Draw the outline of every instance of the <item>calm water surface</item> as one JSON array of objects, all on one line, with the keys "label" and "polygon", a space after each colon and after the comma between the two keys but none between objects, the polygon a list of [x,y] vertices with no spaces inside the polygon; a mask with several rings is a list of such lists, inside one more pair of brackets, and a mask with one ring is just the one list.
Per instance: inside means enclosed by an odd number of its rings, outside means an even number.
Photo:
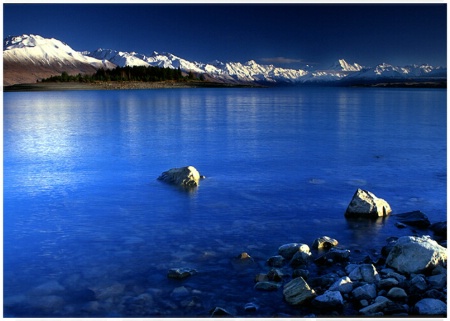
[{"label": "calm water surface", "polygon": [[[280,88],[275,89],[176,89],[128,91],[95,91],[4,93],[4,310],[6,316],[124,317],[135,316],[205,316],[212,307],[221,306],[238,315],[247,315],[243,309],[246,302],[258,302],[261,308],[256,315],[272,316],[278,313],[302,314],[284,304],[281,292],[258,292],[253,289],[255,274],[269,271],[264,262],[283,244],[293,242],[311,243],[323,234],[338,239],[341,246],[352,250],[353,255],[377,254],[388,236],[412,235],[410,229],[396,229],[393,217],[376,223],[346,221],[343,214],[356,188],[364,188],[389,202],[395,214],[420,209],[434,222],[446,219],[446,90],[412,89]],[[164,170],[193,164],[206,178],[196,191],[189,193],[155,180]],[[190,267],[198,270],[198,274],[184,281],[169,280],[165,274],[172,267]],[[242,252],[248,252],[258,263],[249,270],[236,269],[229,261]]]}]

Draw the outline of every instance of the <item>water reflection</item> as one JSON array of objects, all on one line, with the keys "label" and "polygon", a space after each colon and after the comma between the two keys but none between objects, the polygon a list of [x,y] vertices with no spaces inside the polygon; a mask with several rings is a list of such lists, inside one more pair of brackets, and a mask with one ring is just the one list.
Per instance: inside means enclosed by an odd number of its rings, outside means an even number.
[{"label": "water reflection", "polygon": [[348,227],[352,233],[353,238],[357,244],[364,245],[368,243],[371,239],[375,239],[383,228],[385,227],[388,221],[389,216],[385,217],[380,217],[375,219],[359,218],[346,218],[346,222]]}]

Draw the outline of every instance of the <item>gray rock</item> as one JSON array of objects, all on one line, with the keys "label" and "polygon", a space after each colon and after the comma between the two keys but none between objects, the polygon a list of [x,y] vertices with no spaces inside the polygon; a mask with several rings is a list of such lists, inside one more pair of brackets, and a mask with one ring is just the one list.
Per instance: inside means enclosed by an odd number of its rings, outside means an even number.
[{"label": "gray rock", "polygon": [[349,274],[349,278],[353,281],[362,281],[370,283],[375,283],[379,281],[380,277],[374,265],[372,264],[360,264],[355,267]]},{"label": "gray rock", "polygon": [[413,277],[410,282],[411,286],[411,288],[410,292],[413,293],[417,291],[425,291],[428,287],[428,285],[426,281],[423,276],[419,275],[417,275]]},{"label": "gray rock", "polygon": [[406,277],[400,274],[389,268],[385,268],[380,271],[380,273],[382,273],[384,278],[394,278],[400,283],[398,284],[402,284],[406,281]]},{"label": "gray rock", "polygon": [[438,275],[433,275],[428,277],[427,280],[431,288],[442,289],[447,285],[447,275],[445,274],[436,274]]},{"label": "gray rock", "polygon": [[239,270],[241,269],[245,269],[254,266],[256,263],[254,259],[246,252],[243,252],[231,260],[231,264],[232,264],[234,268]]},{"label": "gray rock", "polygon": [[447,313],[447,305],[443,302],[439,300],[430,298],[425,298],[416,303],[414,307],[415,312],[420,315],[446,315]]},{"label": "gray rock", "polygon": [[278,255],[270,257],[267,261],[267,264],[272,267],[281,267],[286,263],[286,259],[283,256],[279,255]]},{"label": "gray rock", "polygon": [[447,238],[447,222],[445,221],[441,221],[443,222],[437,222],[432,224],[429,228],[433,231],[434,235],[441,237]]},{"label": "gray rock", "polygon": [[259,309],[259,305],[255,303],[251,302],[246,304],[245,303],[244,310],[247,312],[257,312]]},{"label": "gray rock", "polygon": [[197,273],[198,272],[194,269],[186,268],[173,268],[169,270],[167,276],[169,277],[167,278],[180,279],[184,279],[188,277]]},{"label": "gray rock", "polygon": [[344,305],[344,301],[342,296],[340,292],[338,291],[326,291],[325,293],[316,297],[312,300],[312,304],[316,307],[322,309],[329,309],[340,308]]},{"label": "gray rock", "polygon": [[310,288],[310,287],[302,277],[299,277],[292,280],[284,286],[283,292],[284,298],[289,304],[294,305],[299,305],[314,298],[316,295],[315,290]]},{"label": "gray rock", "polygon": [[223,308],[219,307],[216,307],[210,310],[211,317],[232,317],[232,314]]},{"label": "gray rock", "polygon": [[268,281],[264,281],[260,282],[257,282],[254,287],[254,289],[258,290],[267,291],[274,291],[279,290],[277,289],[281,287],[281,283]]},{"label": "gray rock", "polygon": [[357,300],[371,300],[377,297],[376,286],[373,284],[366,284],[356,288],[351,292],[356,301]]},{"label": "gray rock", "polygon": [[430,226],[430,222],[428,218],[423,212],[419,211],[412,211],[414,212],[410,212],[399,214],[394,215],[395,218],[401,223],[420,228],[426,228]]},{"label": "gray rock", "polygon": [[323,236],[318,238],[313,242],[312,248],[315,249],[319,250],[322,249],[329,249],[338,245],[338,241],[335,239],[331,238],[327,236]]},{"label": "gray rock", "polygon": [[285,276],[281,270],[274,268],[272,268],[267,274],[268,279],[271,281],[277,282],[281,282],[282,281],[284,276]]},{"label": "gray rock", "polygon": [[404,289],[396,287],[392,287],[387,294],[387,297],[392,300],[397,301],[401,301],[405,300],[408,296]]},{"label": "gray rock", "polygon": [[346,210],[345,215],[347,217],[373,218],[387,216],[392,212],[390,205],[383,199],[377,197],[372,193],[368,191],[360,189],[357,189],[351,201]]},{"label": "gray rock", "polygon": [[170,184],[177,185],[185,187],[194,187],[198,186],[201,176],[195,167],[191,166],[184,167],[178,168],[173,168],[169,170],[162,173],[157,179]]},{"label": "gray rock", "polygon": [[394,278],[390,277],[392,278],[381,279],[378,284],[378,287],[382,289],[390,288],[394,287],[399,284],[398,280]]},{"label": "gray rock", "polygon": [[295,269],[293,272],[292,277],[294,278],[301,277],[306,280],[308,277],[310,273],[308,270],[302,269]]},{"label": "gray rock", "polygon": [[353,285],[354,285],[350,278],[347,276],[341,278],[334,283],[333,283],[329,289],[331,291],[338,291],[342,293],[350,293],[353,289]]},{"label": "gray rock", "polygon": [[446,263],[447,259],[446,249],[433,240],[428,236],[417,237],[411,236],[405,236],[398,239],[395,245],[390,252],[386,260],[386,265],[392,267],[401,273],[419,273],[428,269],[432,269],[438,265]]},{"label": "gray rock", "polygon": [[310,253],[310,249],[308,245],[307,244],[299,243],[288,243],[290,244],[285,244],[279,247],[278,252],[278,254],[284,257],[285,259],[290,260],[297,252]]},{"label": "gray rock", "polygon": [[298,267],[309,264],[311,260],[312,256],[313,255],[309,252],[297,252],[292,258],[290,262],[290,265],[295,268]]},{"label": "gray rock", "polygon": [[171,292],[171,297],[177,299],[188,296],[190,293],[190,292],[185,286],[181,286],[176,288]]},{"label": "gray rock", "polygon": [[333,248],[328,251],[328,252],[323,254],[313,261],[317,264],[332,264],[337,262],[341,262],[348,261],[350,257],[350,250],[344,249],[339,249]]},{"label": "gray rock", "polygon": [[388,298],[380,296],[378,297],[377,297],[374,303],[370,305],[359,310],[359,313],[367,316],[384,311],[382,310],[387,307],[391,301]]}]

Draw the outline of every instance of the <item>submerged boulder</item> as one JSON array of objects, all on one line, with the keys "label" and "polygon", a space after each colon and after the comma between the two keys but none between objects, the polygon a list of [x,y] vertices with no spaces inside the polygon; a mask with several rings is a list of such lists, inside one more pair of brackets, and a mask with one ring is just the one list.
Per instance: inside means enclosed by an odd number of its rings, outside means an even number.
[{"label": "submerged boulder", "polygon": [[419,211],[415,211],[411,212],[403,213],[395,215],[395,218],[401,223],[420,228],[425,228],[429,227],[431,223],[430,222],[428,218],[423,212]]},{"label": "submerged boulder", "polygon": [[351,217],[374,218],[388,216],[392,211],[390,205],[383,199],[377,197],[372,193],[368,191],[360,189],[357,189],[345,213],[345,217]]},{"label": "submerged boulder", "polygon": [[292,280],[284,286],[283,293],[285,299],[289,304],[294,305],[298,305],[310,300],[316,297],[316,293],[305,281],[301,276]]},{"label": "submerged boulder", "polygon": [[404,236],[399,239],[390,252],[386,260],[386,265],[387,265],[395,269],[401,273],[420,273],[426,270],[431,269],[441,264],[446,265],[447,257],[446,248],[442,247],[434,240],[427,236],[418,237],[410,236]]},{"label": "submerged boulder", "polygon": [[199,185],[199,181],[203,178],[195,167],[191,166],[184,167],[178,168],[173,168],[169,170],[162,173],[157,179],[170,184],[177,185],[185,187],[195,187]]}]

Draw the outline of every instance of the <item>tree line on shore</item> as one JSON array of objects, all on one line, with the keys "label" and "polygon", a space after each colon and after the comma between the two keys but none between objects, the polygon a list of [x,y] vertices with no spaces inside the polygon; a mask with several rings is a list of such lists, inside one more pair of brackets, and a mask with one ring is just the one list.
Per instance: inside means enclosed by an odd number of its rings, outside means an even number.
[{"label": "tree line on shore", "polygon": [[203,80],[201,76],[197,78],[190,70],[187,76],[183,75],[180,68],[176,69],[165,67],[143,66],[126,66],[124,67],[117,67],[113,69],[104,69],[102,68],[98,69],[96,73],[92,75],[84,74],[70,75],[65,71],[61,73],[61,75],[49,77],[40,81],[43,82],[83,82],[106,81],[132,81],[151,82],[171,80],[173,81],[198,80]]}]

